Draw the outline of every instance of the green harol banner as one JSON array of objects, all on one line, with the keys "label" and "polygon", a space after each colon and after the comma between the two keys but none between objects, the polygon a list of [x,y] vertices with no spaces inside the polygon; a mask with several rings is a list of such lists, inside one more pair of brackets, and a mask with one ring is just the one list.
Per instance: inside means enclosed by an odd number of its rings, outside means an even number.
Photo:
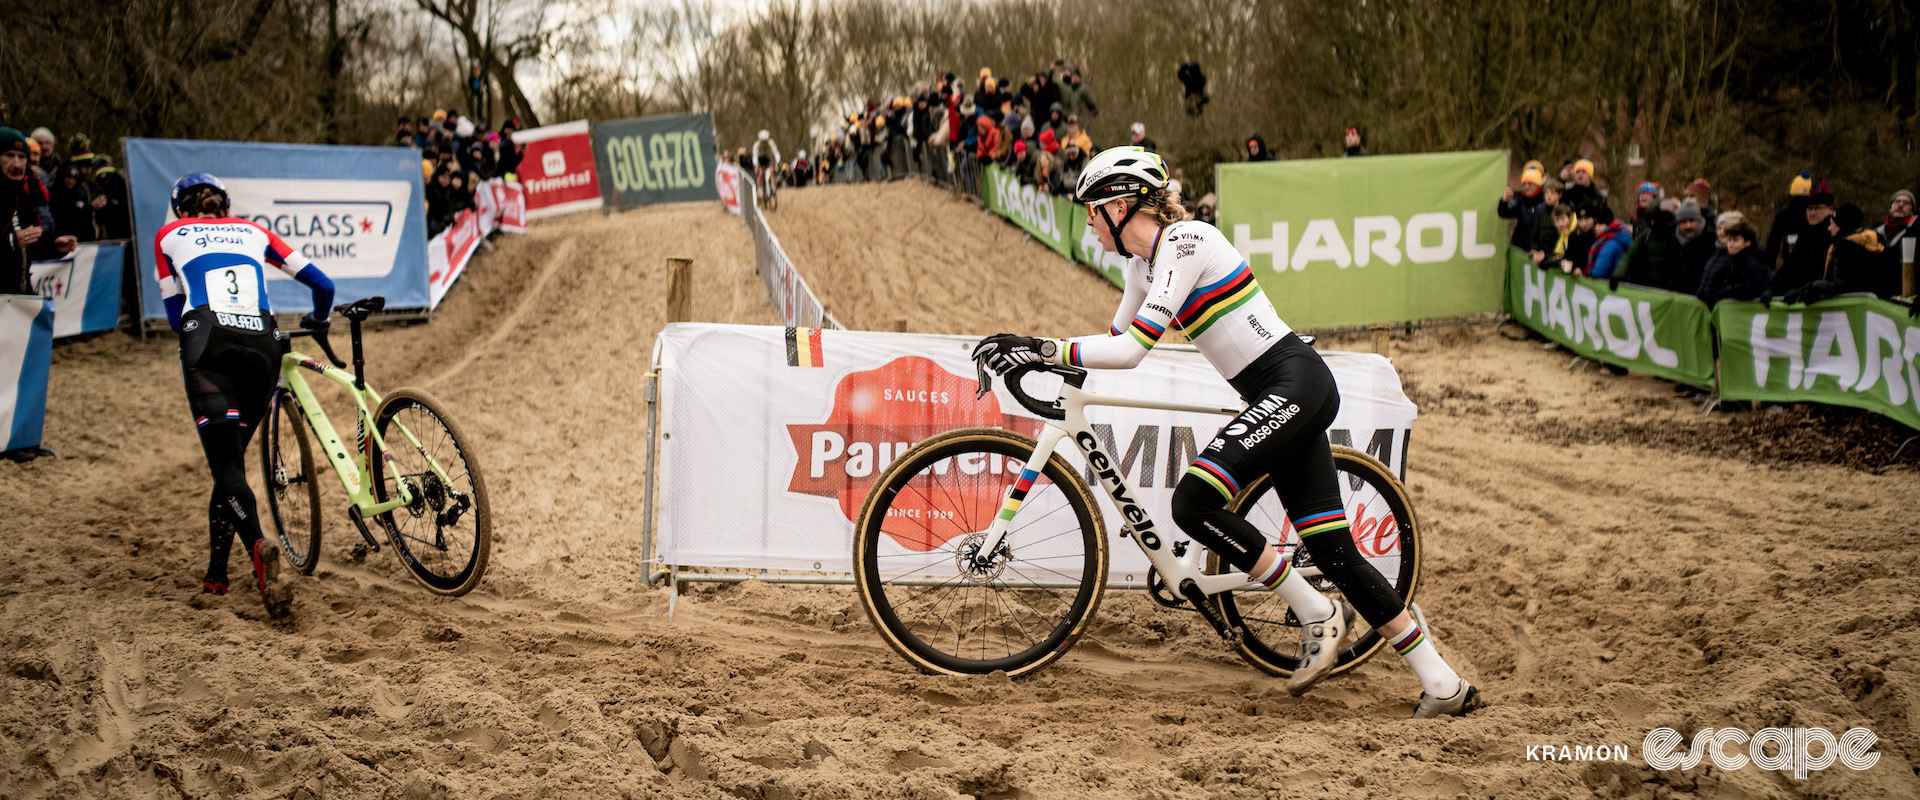
[{"label": "green harol banner", "polygon": [[1870,410],[1920,430],[1920,326],[1901,305],[1869,297],[1842,297],[1807,305],[1764,306],[1756,302],[1722,302],[1715,307],[1714,316],[1720,339],[1721,396],[1728,399],[1826,403]]},{"label": "green harol banner", "polygon": [[1508,248],[1507,311],[1523,324],[1583,356],[1675,381],[1709,387],[1715,382],[1709,308],[1696,297],[1660,290],[1627,286],[1611,291],[1605,281],[1538,268],[1522,252]]},{"label": "green harol banner", "polygon": [[1316,329],[1444,318],[1500,310],[1503,272],[1500,253],[1506,240],[1506,222],[1496,216],[1495,205],[1506,183],[1507,155],[1499,150],[1455,153],[1223,164],[1217,168],[1220,226],[1244,255],[1282,318],[1295,329]]},{"label": "green harol banner", "polygon": [[1077,241],[1078,228],[1084,228],[1084,214],[1073,214],[1074,205],[1069,199],[1053,196],[1037,187],[1022,183],[1011,173],[989,164],[983,173],[983,194],[987,208],[1012,221],[1039,241],[1063,256],[1072,257],[1072,242]]}]

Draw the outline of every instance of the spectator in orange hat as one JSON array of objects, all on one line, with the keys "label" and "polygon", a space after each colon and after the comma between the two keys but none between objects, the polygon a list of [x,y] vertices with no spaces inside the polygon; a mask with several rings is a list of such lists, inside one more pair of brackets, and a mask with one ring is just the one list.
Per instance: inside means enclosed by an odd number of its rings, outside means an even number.
[{"label": "spectator in orange hat", "polygon": [[1572,183],[1567,188],[1563,200],[1570,205],[1581,218],[1590,218],[1596,207],[1605,205],[1605,198],[1594,184],[1595,164],[1590,160],[1583,157],[1574,161],[1572,168]]},{"label": "spectator in orange hat", "polygon": [[1545,180],[1543,166],[1537,161],[1528,161],[1520,177],[1520,191],[1516,193],[1512,188],[1504,189],[1496,212],[1502,219],[1517,220],[1510,234],[1510,246],[1523,250],[1530,250],[1535,234],[1539,216],[1544,204],[1542,189]]},{"label": "spectator in orange hat", "polygon": [[1682,194],[1682,202],[1692,202],[1699,208],[1706,223],[1709,228],[1715,227],[1717,213],[1710,200],[1712,188],[1708,181],[1703,178],[1697,178],[1687,184]]},{"label": "spectator in orange hat", "polygon": [[1777,210],[1768,229],[1763,257],[1767,259],[1770,267],[1777,270],[1784,262],[1786,252],[1807,227],[1806,211],[1814,183],[1810,172],[1802,171],[1790,181],[1788,202]]}]

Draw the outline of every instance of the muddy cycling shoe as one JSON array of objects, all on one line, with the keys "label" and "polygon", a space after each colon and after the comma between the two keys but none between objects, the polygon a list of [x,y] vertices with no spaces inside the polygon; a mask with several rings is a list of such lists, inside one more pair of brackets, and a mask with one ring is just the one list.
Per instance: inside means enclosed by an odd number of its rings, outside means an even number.
[{"label": "muddy cycling shoe", "polygon": [[1483,706],[1477,688],[1461,678],[1461,688],[1451,697],[1439,698],[1427,693],[1423,692],[1411,718],[1416,719],[1432,718],[1444,715],[1462,716]]},{"label": "muddy cycling shoe", "polygon": [[269,616],[278,619],[291,616],[293,596],[292,588],[281,576],[280,551],[277,545],[263,537],[255,541],[250,550],[255,580]]},{"label": "muddy cycling shoe", "polygon": [[1299,695],[1309,690],[1335,666],[1338,660],[1340,643],[1348,626],[1347,608],[1344,601],[1337,601],[1332,616],[1326,621],[1302,624],[1302,654],[1299,665],[1292,672],[1286,687],[1290,694]]},{"label": "muddy cycling shoe", "polygon": [[203,581],[202,594],[209,594],[219,596],[226,596],[229,592],[229,588],[228,583],[212,581]]}]

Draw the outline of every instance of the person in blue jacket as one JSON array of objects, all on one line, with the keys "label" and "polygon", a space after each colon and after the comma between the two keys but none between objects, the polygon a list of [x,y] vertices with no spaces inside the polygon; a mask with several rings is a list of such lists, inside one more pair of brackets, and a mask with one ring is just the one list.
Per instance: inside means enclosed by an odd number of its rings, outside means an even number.
[{"label": "person in blue jacket", "polygon": [[1595,222],[1594,232],[1595,238],[1590,250],[1589,261],[1590,267],[1589,276],[1598,279],[1609,279],[1632,243],[1632,236],[1627,226],[1615,218],[1610,208],[1605,205],[1597,205],[1593,210]]}]

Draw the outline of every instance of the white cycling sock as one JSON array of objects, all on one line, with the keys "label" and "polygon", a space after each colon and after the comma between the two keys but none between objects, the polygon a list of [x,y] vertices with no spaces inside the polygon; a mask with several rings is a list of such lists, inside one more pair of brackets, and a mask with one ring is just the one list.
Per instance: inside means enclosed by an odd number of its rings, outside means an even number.
[{"label": "white cycling sock", "polygon": [[1420,680],[1424,692],[1437,698],[1451,698],[1463,688],[1464,682],[1437,651],[1436,641],[1416,624],[1391,642],[1393,646]]},{"label": "white cycling sock", "polygon": [[1312,586],[1305,578],[1292,569],[1290,560],[1275,547],[1269,556],[1270,562],[1264,571],[1256,567],[1254,579],[1277,592],[1302,622],[1321,622],[1330,619],[1337,611],[1333,603]]}]

